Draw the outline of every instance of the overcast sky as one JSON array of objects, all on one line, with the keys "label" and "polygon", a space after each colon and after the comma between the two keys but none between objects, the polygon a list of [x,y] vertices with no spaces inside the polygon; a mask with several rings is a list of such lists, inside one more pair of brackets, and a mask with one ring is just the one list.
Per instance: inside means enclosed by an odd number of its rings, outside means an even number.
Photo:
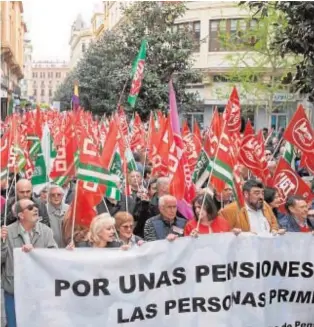
[{"label": "overcast sky", "polygon": [[81,14],[86,23],[90,23],[94,7],[96,3],[101,3],[101,1],[79,0],[73,1],[65,0],[61,1],[51,0],[23,0],[24,14],[24,18],[29,32],[27,36],[32,41],[33,49],[33,60],[69,60],[69,42],[72,22],[73,23],[79,13]]}]

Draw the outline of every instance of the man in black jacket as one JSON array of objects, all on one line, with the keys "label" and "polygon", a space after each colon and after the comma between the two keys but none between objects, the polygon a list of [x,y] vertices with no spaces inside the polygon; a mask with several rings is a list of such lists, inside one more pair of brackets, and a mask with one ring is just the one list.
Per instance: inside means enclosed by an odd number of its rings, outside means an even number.
[{"label": "man in black jacket", "polygon": [[[35,203],[38,208],[39,212],[39,220],[43,223],[50,227],[49,217],[47,210],[46,205],[39,200],[34,198],[32,190],[32,185],[30,181],[26,179],[20,179],[16,184],[16,196],[10,197],[7,202],[7,209],[1,213],[1,225],[9,225],[15,222],[17,219],[14,209],[14,206],[17,201],[24,199],[30,199]],[[6,221],[5,218],[5,212],[7,212]]]}]

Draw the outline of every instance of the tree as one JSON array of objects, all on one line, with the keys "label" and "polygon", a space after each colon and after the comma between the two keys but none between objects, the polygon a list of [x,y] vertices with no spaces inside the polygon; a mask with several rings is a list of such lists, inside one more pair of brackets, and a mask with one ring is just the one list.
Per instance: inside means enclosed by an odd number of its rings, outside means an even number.
[{"label": "tree", "polygon": [[[248,103],[250,109],[257,109],[261,106],[266,108],[267,112],[270,113],[284,105],[284,101],[279,105],[275,102],[274,95],[280,93],[285,93],[290,91],[287,85],[287,80],[291,67],[295,65],[298,59],[294,56],[282,58],[278,48],[272,46],[275,35],[275,23],[286,26],[285,16],[280,12],[274,9],[268,11],[268,15],[257,19],[251,15],[247,19],[239,20],[238,19],[236,29],[232,29],[232,33],[220,32],[220,40],[224,49],[229,52],[224,58],[230,68],[225,77],[231,84],[240,83],[240,98]],[[248,5],[244,4],[242,9],[246,12],[250,13]],[[222,97],[226,98],[226,94],[222,92]],[[292,100],[288,96],[286,100]]]},{"label": "tree", "polygon": [[56,90],[54,96],[54,101],[60,101],[60,108],[61,110],[70,109],[71,107],[71,101],[73,93],[74,87],[74,83],[77,77],[77,75],[76,70],[72,70],[66,77]]},{"label": "tree", "polygon": [[264,19],[264,17],[268,17],[270,12],[274,10],[282,14],[285,18],[286,24],[282,25],[278,22],[274,22],[275,32],[275,36],[272,42],[272,46],[279,49],[280,54],[284,57],[288,56],[292,54],[300,56],[302,58],[296,68],[291,70],[291,85],[296,92],[307,95],[310,102],[314,102],[314,3],[311,1],[269,1],[252,1],[248,4],[254,12],[255,17],[261,17],[257,19]]},{"label": "tree", "polygon": [[[192,32],[187,28],[174,28],[174,20],[183,15],[186,9],[185,5],[181,2],[170,2],[147,1],[143,2],[136,2],[123,10],[124,14],[120,25],[114,30],[105,32],[102,38],[91,46],[80,61],[74,74],[79,81],[80,91],[80,99],[84,107],[98,113],[104,112],[109,113],[115,110],[120,99],[122,104],[126,106],[127,110],[132,111],[127,105],[126,101],[131,85],[131,67],[140,47],[141,41],[146,38],[148,45],[143,82],[135,108],[145,120],[148,116],[150,111],[159,109],[167,110],[168,104],[168,81],[173,78],[177,94],[178,107],[183,111],[193,110],[197,102],[197,94],[186,92],[186,84],[196,82],[200,77],[197,72],[192,69],[191,57],[195,43]],[[67,84],[70,80],[70,76],[59,89],[67,89]],[[65,91],[61,91],[61,95],[65,95]]]}]

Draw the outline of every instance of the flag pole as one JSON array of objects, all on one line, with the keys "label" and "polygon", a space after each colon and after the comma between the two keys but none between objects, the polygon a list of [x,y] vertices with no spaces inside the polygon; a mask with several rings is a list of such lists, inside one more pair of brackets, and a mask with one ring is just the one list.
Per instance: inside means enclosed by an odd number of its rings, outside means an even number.
[{"label": "flag pole", "polygon": [[[211,178],[216,165],[216,161],[218,156],[218,153],[220,145],[222,138],[226,125],[226,119],[224,119],[224,122],[222,130],[219,138],[218,143],[217,149],[214,157],[213,166],[211,170],[209,175],[207,184],[206,185],[206,190],[205,194],[203,198],[202,204],[200,212],[204,209],[205,200],[207,195],[207,188],[209,187],[210,181]],[[199,231],[200,219],[198,218],[196,230]]]},{"label": "flag pole", "polygon": [[[147,158],[147,147],[150,137],[152,127],[150,126],[151,124],[149,123],[147,139],[145,149],[144,148],[145,152],[144,161],[143,170],[142,183],[142,187],[144,187],[144,179],[145,169]],[[152,117],[151,117],[153,113],[152,114],[152,110],[150,114],[150,118],[149,122],[150,122]]]},{"label": "flag pole", "polygon": [[74,205],[72,218],[71,235],[71,243],[74,244],[74,232],[75,226],[76,212],[77,202],[78,186],[78,181],[79,183],[78,179],[76,182],[75,191],[75,195],[73,205]]}]

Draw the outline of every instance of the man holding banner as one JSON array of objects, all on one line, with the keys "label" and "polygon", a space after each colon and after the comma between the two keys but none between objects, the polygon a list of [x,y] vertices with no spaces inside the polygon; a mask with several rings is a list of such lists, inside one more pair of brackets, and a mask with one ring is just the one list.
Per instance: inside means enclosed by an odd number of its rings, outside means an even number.
[{"label": "man holding banner", "polygon": [[[23,252],[28,252],[35,248],[58,248],[53,238],[53,234],[51,229],[42,223],[38,223],[39,215],[38,216],[39,211],[35,203],[28,199],[22,199],[17,202],[15,206],[15,210],[18,220],[9,226],[3,226],[1,229],[1,239],[4,243],[1,250],[1,264],[3,268],[2,282],[2,286],[4,290],[5,308],[8,323],[8,327],[16,327],[15,305],[14,288],[14,267],[13,256],[14,248],[21,248]],[[27,278],[27,275],[22,277]]]}]

